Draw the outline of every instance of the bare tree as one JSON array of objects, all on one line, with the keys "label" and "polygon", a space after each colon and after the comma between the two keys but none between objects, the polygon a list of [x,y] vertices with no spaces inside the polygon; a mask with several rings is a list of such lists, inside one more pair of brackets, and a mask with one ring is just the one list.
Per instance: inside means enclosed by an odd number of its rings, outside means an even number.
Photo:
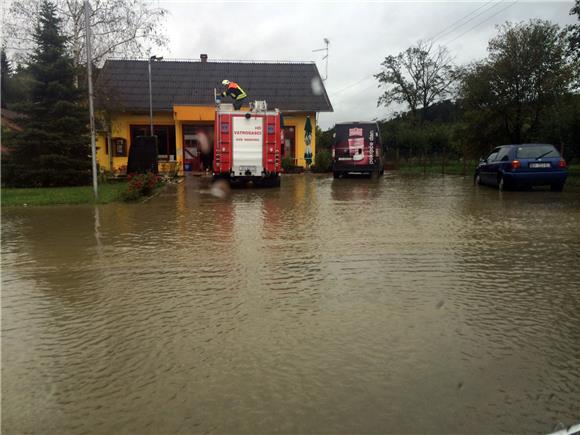
[{"label": "bare tree", "polygon": [[431,42],[419,41],[416,45],[411,47],[395,56],[387,56],[381,64],[384,70],[374,76],[385,89],[385,93],[378,99],[378,104],[388,106],[395,103],[408,105],[414,119],[416,119],[418,110],[422,109],[421,123],[425,118],[428,110],[431,105],[450,94],[455,80],[455,76],[452,64],[452,59],[446,47],[439,46],[435,49]]},{"label": "bare tree", "polygon": [[[91,13],[90,18],[93,41],[93,62],[99,64],[109,57],[139,57],[149,52],[153,46],[167,46],[167,39],[163,32],[164,17],[167,13],[166,9],[151,6],[146,0],[91,0]],[[32,37],[37,20],[41,0],[14,0],[5,23],[5,37],[8,42],[8,47],[16,53],[16,57],[22,60],[29,52],[33,44]],[[82,0],[52,0],[57,8],[58,15],[62,20],[63,31],[69,39],[68,49],[76,68],[86,60],[85,49],[84,10]]]}]

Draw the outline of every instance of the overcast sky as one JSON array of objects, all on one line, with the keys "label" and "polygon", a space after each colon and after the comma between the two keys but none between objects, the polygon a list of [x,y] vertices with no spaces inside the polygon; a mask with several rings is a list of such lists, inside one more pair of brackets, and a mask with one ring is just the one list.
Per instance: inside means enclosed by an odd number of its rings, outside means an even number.
[{"label": "overcast sky", "polygon": [[382,119],[391,115],[396,108],[378,107],[376,103],[381,91],[372,75],[380,71],[380,64],[388,54],[396,55],[421,39],[427,40],[433,38],[434,43],[447,46],[458,65],[486,57],[487,41],[497,33],[496,26],[509,20],[514,22],[536,18],[549,20],[562,26],[577,22],[575,16],[568,15],[574,1],[533,1],[515,0],[393,2],[381,1],[357,1],[339,2],[303,1],[283,2],[272,0],[259,2],[174,0],[144,0],[168,9],[166,27],[169,44],[168,48],[151,53],[170,58],[198,59],[201,53],[208,53],[209,59],[271,61],[315,61],[322,76],[325,72],[324,51],[312,52],[324,47],[324,38],[329,38],[328,78],[325,85],[335,112],[320,114],[319,123],[324,130],[341,121]]},{"label": "overcast sky", "polygon": [[496,32],[495,26],[508,20],[517,21],[541,18],[563,25],[575,22],[575,17],[568,15],[574,1],[538,1],[428,2],[328,2],[323,3],[303,2],[231,2],[227,3],[161,0],[159,4],[170,12],[167,22],[168,35],[170,40],[168,58],[198,58],[200,53],[207,53],[210,59],[242,60],[315,61],[322,76],[325,72],[324,52],[312,52],[324,47],[323,38],[329,38],[328,78],[325,85],[334,109],[334,113],[322,113],[319,118],[320,126],[325,130],[340,121],[381,119],[386,117],[394,110],[384,107],[377,108],[376,102],[381,92],[371,75],[380,71],[380,63],[388,54],[396,54],[422,39],[435,38],[435,44],[447,45],[458,65],[486,57],[487,42]]}]

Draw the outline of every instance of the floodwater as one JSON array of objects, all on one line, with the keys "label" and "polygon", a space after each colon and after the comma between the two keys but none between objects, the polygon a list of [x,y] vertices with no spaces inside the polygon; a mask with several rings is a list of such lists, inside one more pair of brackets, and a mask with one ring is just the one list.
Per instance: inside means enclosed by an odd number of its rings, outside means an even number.
[{"label": "floodwater", "polygon": [[580,192],[504,192],[472,185],[470,177],[416,177],[388,174],[380,180],[342,180],[310,175],[284,176],[281,189],[239,190],[224,200],[209,196],[203,179],[190,179],[144,204],[114,204],[99,206],[4,208],[2,216],[2,433],[118,433],[122,434],[227,433],[544,433],[580,421]]}]

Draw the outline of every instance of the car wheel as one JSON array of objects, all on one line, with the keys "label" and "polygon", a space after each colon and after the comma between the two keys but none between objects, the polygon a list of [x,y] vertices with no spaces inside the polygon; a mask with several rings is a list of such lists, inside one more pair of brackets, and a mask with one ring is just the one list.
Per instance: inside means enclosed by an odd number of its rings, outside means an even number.
[{"label": "car wheel", "polygon": [[564,184],[562,183],[553,185],[550,186],[551,190],[551,191],[560,192],[563,190],[564,186]]},{"label": "car wheel", "polygon": [[475,175],[474,179],[474,183],[475,185],[479,185],[483,184],[481,182],[481,177],[479,173]]},{"label": "car wheel", "polygon": [[333,172],[333,177],[334,179],[338,179],[341,178],[341,173],[336,171]]}]

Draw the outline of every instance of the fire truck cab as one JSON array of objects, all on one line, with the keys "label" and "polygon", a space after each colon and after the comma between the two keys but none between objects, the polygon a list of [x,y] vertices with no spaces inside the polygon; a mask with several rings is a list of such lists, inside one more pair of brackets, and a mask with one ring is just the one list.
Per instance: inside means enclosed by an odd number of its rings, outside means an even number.
[{"label": "fire truck cab", "polygon": [[232,104],[217,104],[215,122],[213,175],[215,179],[226,179],[233,184],[242,184],[252,181],[255,185],[268,186],[280,186],[282,133],[280,112],[276,109],[268,111],[265,102],[257,101],[251,104],[249,111],[234,110]]}]

